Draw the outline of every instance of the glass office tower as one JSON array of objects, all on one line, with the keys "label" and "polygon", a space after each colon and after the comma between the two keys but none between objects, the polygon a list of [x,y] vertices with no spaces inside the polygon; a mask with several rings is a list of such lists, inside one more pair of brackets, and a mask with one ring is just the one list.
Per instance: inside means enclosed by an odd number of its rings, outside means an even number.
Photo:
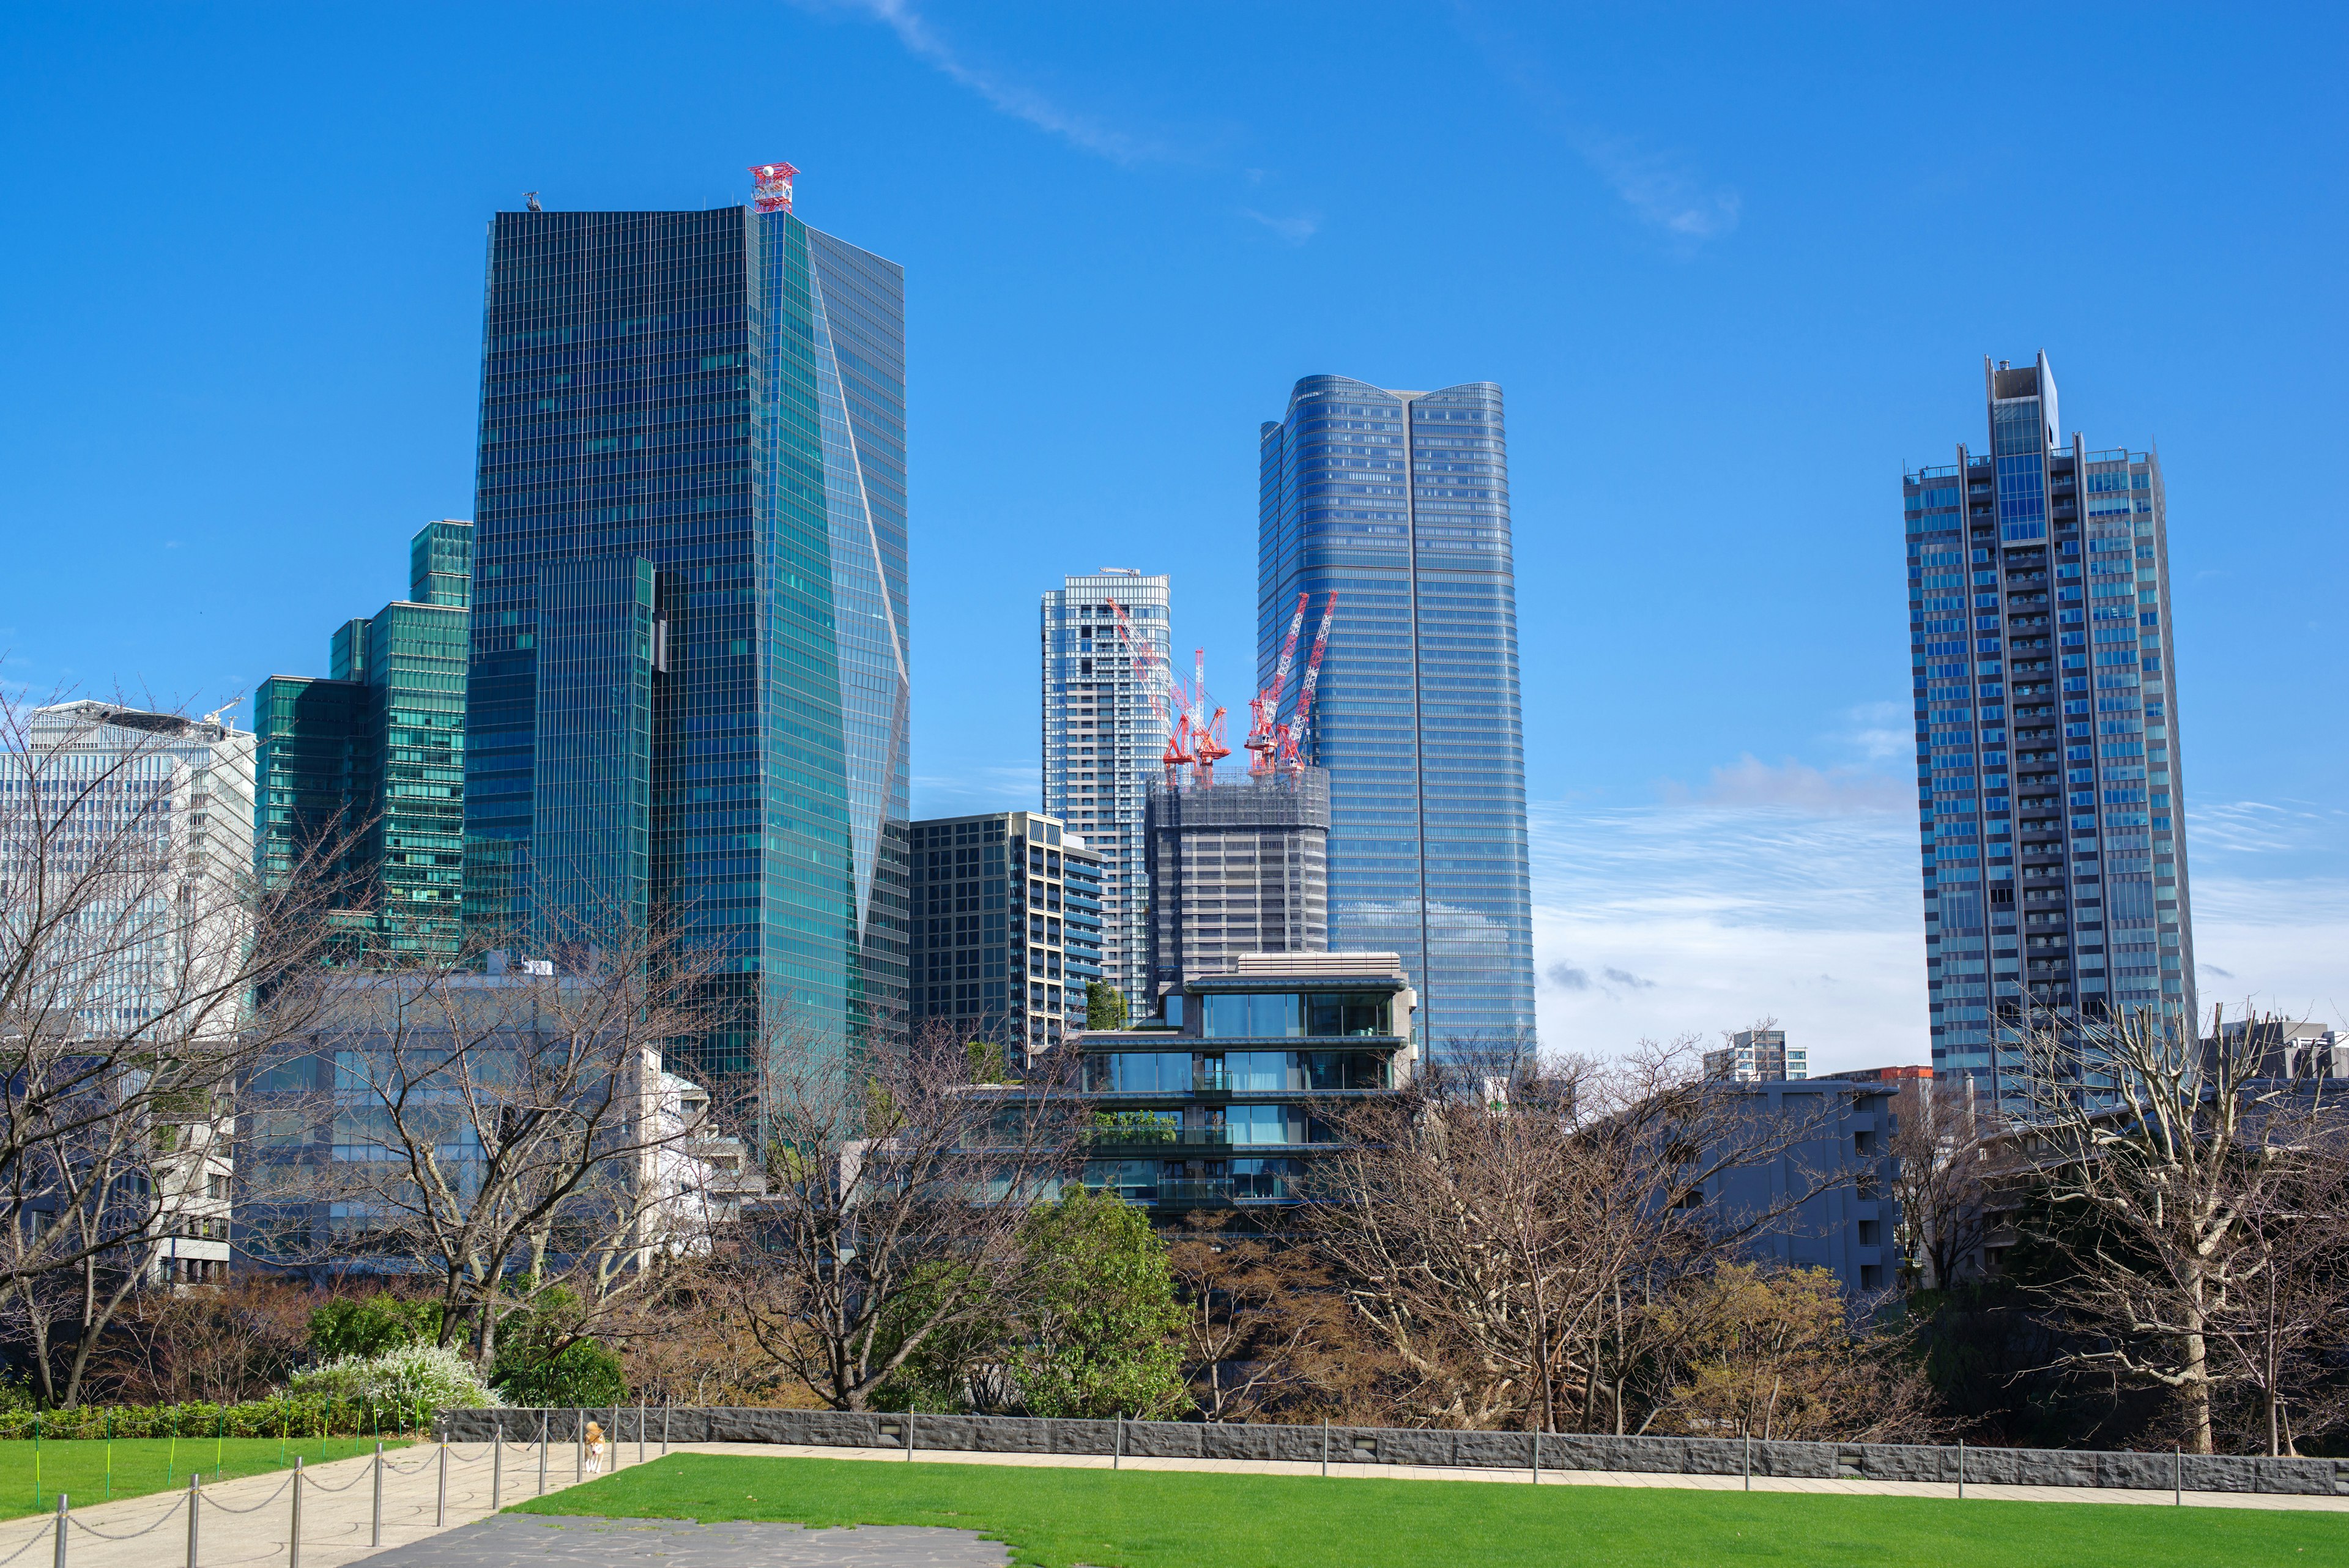
[{"label": "glass office tower", "polygon": [[2158,1006],[2193,1016],[2196,1005],[2162,481],[2154,454],[2063,444],[2053,372],[2044,353],[2029,367],[1985,364],[1991,451],[1903,477],[1932,1055],[1936,1075],[1965,1075],[2012,1098],[2023,1064],[2018,1032],[2028,1023],[2091,1023],[2114,1012]]},{"label": "glass office tower", "polygon": [[719,956],[728,1010],[698,1066],[720,1073],[747,1067],[758,1039],[837,1040],[897,1027],[904,1002],[909,679],[902,268],[809,227],[790,211],[500,213],[491,226],[480,436],[467,807],[469,918],[528,947],[647,920],[678,927]]},{"label": "glass office tower", "polygon": [[410,597],[343,624],[332,633],[327,679],[273,675],[255,688],[256,774],[255,870],[265,885],[275,885],[326,834],[353,835],[339,868],[367,914],[343,922],[354,944],[385,950],[453,953],[460,943],[466,687],[472,524],[460,520],[428,523],[410,541]]},{"label": "glass office tower", "polygon": [[[1298,592],[1338,597],[1306,753],[1332,777],[1329,867],[1330,948],[1400,953],[1419,995],[1418,1023],[1431,1058],[1531,1049],[1536,1026],[1529,883],[1505,430],[1500,388],[1477,382],[1431,392],[1391,391],[1342,377],[1312,376],[1295,384],[1284,420],[1260,427],[1259,680],[1268,683]],[[1294,710],[1298,682],[1282,696],[1284,718]]]}]

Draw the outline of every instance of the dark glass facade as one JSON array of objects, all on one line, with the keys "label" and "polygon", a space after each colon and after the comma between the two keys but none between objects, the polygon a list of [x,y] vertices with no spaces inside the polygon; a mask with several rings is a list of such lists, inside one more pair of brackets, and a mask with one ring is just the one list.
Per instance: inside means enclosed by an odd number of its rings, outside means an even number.
[{"label": "dark glass facade", "polygon": [[271,676],[256,689],[255,869],[265,882],[280,878],[322,834],[354,834],[342,870],[371,912],[362,926],[390,950],[454,950],[460,939],[463,881],[465,717],[471,524],[442,520],[426,525],[412,541],[410,597],[346,623],[331,635],[329,679]]},{"label": "dark glass facade", "polygon": [[1394,392],[1339,376],[1299,380],[1283,420],[1260,427],[1259,682],[1268,682],[1298,592],[1339,597],[1311,725],[1309,759],[1330,771],[1331,796],[1328,883],[1330,948],[1399,952],[1419,994],[1418,1023],[1431,1056],[1530,1047],[1536,1024],[1529,877],[1505,425],[1500,388],[1477,382],[1433,392]]},{"label": "dark glass facade", "polygon": [[968,1038],[998,1044],[1012,1061],[1052,1048],[1084,1024],[1088,981],[1102,979],[1103,855],[1055,818],[1024,811],[918,821],[910,825],[911,1011],[916,1020],[946,1020]]},{"label": "dark glass facade", "polygon": [[2196,1005],[2163,487],[2154,454],[2062,444],[2053,370],[2044,355],[2027,368],[1985,364],[1991,453],[1958,447],[1956,463],[1906,474],[1904,500],[1932,1055],[1936,1075],[1966,1075],[2005,1098],[2020,1095],[2021,1029],[2054,1019],[2088,1026],[2110,1013],[2158,1007],[2193,1016]]},{"label": "dark glass facade", "polygon": [[697,1066],[736,1070],[762,1033],[835,1039],[898,1024],[905,999],[908,669],[902,269],[781,213],[500,213],[491,227],[480,435],[467,815],[470,918],[527,946],[646,919],[675,923],[717,951],[729,1011]]}]

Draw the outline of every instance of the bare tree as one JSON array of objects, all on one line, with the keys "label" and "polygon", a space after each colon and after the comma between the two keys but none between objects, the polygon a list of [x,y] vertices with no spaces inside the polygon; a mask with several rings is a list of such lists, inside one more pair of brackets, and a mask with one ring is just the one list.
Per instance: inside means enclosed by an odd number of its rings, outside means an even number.
[{"label": "bare tree", "polygon": [[769,1193],[743,1231],[736,1273],[736,1298],[757,1341],[768,1355],[832,1407],[861,1411],[907,1363],[954,1343],[988,1344],[987,1328],[1016,1314],[1030,1266],[1022,1230],[1029,1210],[1074,1173],[1081,1124],[1076,1099],[1036,1067],[1019,1085],[974,1082],[974,1057],[949,1030],[924,1027],[908,1042],[855,1040],[847,1053],[821,1036],[783,1033],[768,1041],[757,1067],[756,1108]]},{"label": "bare tree", "polygon": [[2289,1169],[2262,1200],[2246,1204],[2240,1216],[2234,1282],[2214,1311],[2209,1325],[2212,1356],[2241,1395],[2214,1409],[2214,1426],[2231,1428],[2237,1440],[2275,1455],[2298,1453],[2297,1439],[2330,1436],[2349,1422],[2349,1365],[2344,1365],[2344,1345],[2349,1343],[2349,1147],[2336,1127],[2293,1151]]},{"label": "bare tree", "polygon": [[2046,1237],[2070,1265],[2050,1295],[2096,1343],[2064,1358],[2071,1365],[2103,1368],[2178,1397],[2192,1451],[2213,1451],[2215,1390],[2244,1365],[2214,1358],[2214,1340],[2269,1267],[2253,1217],[2287,1215],[2313,1147],[2331,1143],[2341,1123],[2323,1080],[2271,1078],[2257,1030],[2226,1031],[2215,1011],[2211,1038],[2198,1038],[2191,1019],[2149,1007],[2088,1023],[2052,1020],[2025,1031],[2027,1112],[2020,1137],[2045,1197]]},{"label": "bare tree", "polygon": [[1189,1215],[1186,1232],[1169,1245],[1169,1262],[1185,1297],[1190,1393],[1208,1421],[1293,1420],[1325,1417],[1373,1420],[1384,1358],[1311,1248],[1233,1231],[1230,1211]]},{"label": "bare tree", "polygon": [[221,722],[87,701],[31,707],[0,695],[0,1289],[13,1299],[6,1327],[26,1345],[40,1397],[54,1405],[77,1401],[98,1343],[131,1293],[160,1276],[178,1237],[227,1238],[229,1140],[237,1089],[251,1064],[307,1022],[316,1003],[315,968],[327,933],[332,846],[320,846],[272,889],[255,886],[251,861],[250,738]]},{"label": "bare tree", "polygon": [[1899,1205],[1904,1242],[1922,1271],[1924,1286],[1944,1290],[1977,1262],[1980,1249],[1997,1223],[1993,1191],[2008,1160],[2003,1122],[1990,1102],[1976,1096],[1970,1079],[1911,1080],[1903,1083],[1893,1102],[1896,1127],[1887,1145],[1896,1162],[1889,1186]]},{"label": "bare tree", "polygon": [[[1849,1174],[1834,1154],[1809,1169],[1805,1152],[1819,1143],[1820,1112],[1777,1113],[1740,1085],[1704,1081],[1694,1040],[1685,1039],[1607,1064],[1568,1061],[1523,1070],[1506,1085],[1432,1071],[1404,1095],[1343,1115],[1344,1145],[1322,1162],[1328,1200],[1306,1211],[1314,1240],[1379,1342],[1412,1373],[1402,1404],[1412,1420],[1471,1428],[1526,1424],[1546,1430],[1635,1428],[1668,1389],[1635,1386],[1641,1368],[1658,1365],[1653,1304],[1725,1251],[1785,1221],[1803,1202]],[[1785,1163],[1788,1179],[1776,1191],[1732,1190],[1735,1172]]]},{"label": "bare tree", "polygon": [[403,970],[339,974],[316,1027],[274,1061],[254,1100],[254,1160],[315,1179],[267,1230],[268,1243],[282,1262],[366,1258],[412,1268],[438,1283],[444,1345],[464,1337],[485,1367],[495,1359],[501,1322],[560,1288],[572,1295],[584,1328],[667,1258],[709,1243],[702,1179],[691,1149],[707,1130],[690,1108],[707,1098],[667,1068],[666,1054],[704,1029],[705,958],[662,935],[624,931],[606,942],[555,944],[558,960],[509,965],[481,952],[409,953]]}]

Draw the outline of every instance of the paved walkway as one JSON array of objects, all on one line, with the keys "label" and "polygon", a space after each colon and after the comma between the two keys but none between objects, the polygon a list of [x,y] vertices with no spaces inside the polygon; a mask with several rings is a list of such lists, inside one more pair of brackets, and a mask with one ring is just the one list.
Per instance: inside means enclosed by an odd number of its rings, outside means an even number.
[{"label": "paved walkway", "polygon": [[[1967,1500],[2173,1505],[2172,1491],[2093,1488],[2003,1486],[1970,1483],[1963,1490]],[[1475,1481],[1495,1484],[1527,1484],[1535,1479],[1529,1470],[1359,1463],[1333,1459],[1326,1469],[1331,1478]],[[1959,1491],[1953,1483],[1754,1477],[1750,1489],[1756,1491],[1954,1498]],[[1744,1490],[1744,1478],[1635,1472],[1543,1469],[1539,1484]],[[1126,1469],[1318,1476],[1324,1472],[1319,1462],[1221,1460],[1124,1457],[1116,1463]],[[899,1449],[853,1449],[774,1444],[706,1443],[678,1446],[678,1450],[765,1458],[779,1456],[905,1462],[908,1455]],[[2349,1512],[2349,1498],[2187,1490],[2181,1500],[2188,1506]],[[929,1462],[1112,1469],[1112,1459],[1095,1456],[988,1453],[918,1449],[913,1458]]]},{"label": "paved walkway", "polygon": [[[373,1543],[372,1455],[308,1466],[304,1472],[298,1568],[338,1568],[383,1550],[419,1541],[491,1514],[493,1470],[502,1468],[502,1502],[511,1504],[539,1494],[539,1451],[535,1445],[505,1444],[501,1468],[492,1463],[492,1444],[448,1444],[445,1523],[441,1523],[440,1449],[427,1443],[385,1453],[380,1548]],[[291,1470],[205,1485],[201,1490],[196,1556],[190,1559],[185,1490],[72,1509],[67,1561],[70,1568],[176,1568],[191,1561],[200,1568],[233,1568],[268,1563],[295,1568],[288,1551],[292,1522]],[[54,1515],[0,1521],[0,1568],[54,1568]],[[579,1463],[575,1444],[555,1443],[548,1450],[547,1492],[572,1486]],[[635,1445],[614,1445],[623,1466],[636,1462]]]},{"label": "paved walkway", "polygon": [[504,1514],[385,1552],[368,1560],[369,1568],[611,1568],[615,1563],[652,1556],[665,1568],[1001,1568],[1009,1560],[1008,1548],[968,1531],[903,1526],[809,1530],[795,1524],[759,1521],[724,1521],[708,1524],[675,1520],[626,1520]]}]

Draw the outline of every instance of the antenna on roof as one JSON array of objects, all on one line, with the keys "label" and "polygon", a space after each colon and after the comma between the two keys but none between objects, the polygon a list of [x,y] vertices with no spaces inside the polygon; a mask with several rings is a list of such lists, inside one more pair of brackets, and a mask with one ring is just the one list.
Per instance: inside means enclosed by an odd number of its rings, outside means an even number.
[{"label": "antenna on roof", "polygon": [[537,191],[531,191],[524,193],[527,210],[533,213],[543,212]]}]

